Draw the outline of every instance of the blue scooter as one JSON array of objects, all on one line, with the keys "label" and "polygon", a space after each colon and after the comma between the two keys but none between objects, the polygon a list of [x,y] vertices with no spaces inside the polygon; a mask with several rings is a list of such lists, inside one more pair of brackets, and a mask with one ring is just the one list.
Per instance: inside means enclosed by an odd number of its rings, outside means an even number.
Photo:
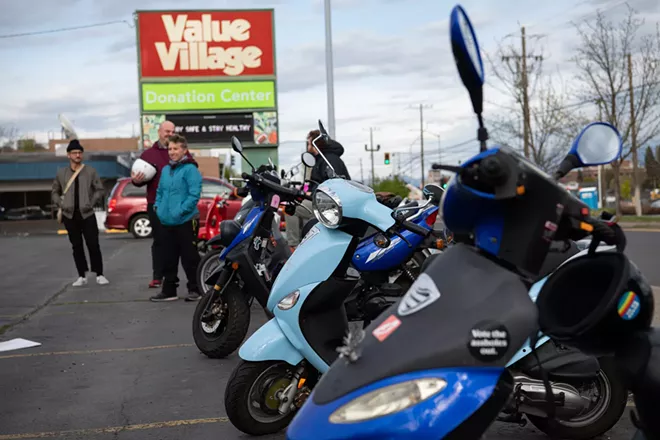
[{"label": "blue scooter", "polygon": [[[609,395],[596,410],[571,384],[540,380],[520,374],[521,358],[532,352],[537,363],[527,367],[548,372],[552,380],[591,375],[599,368],[578,352],[571,353],[573,363],[561,351],[553,358],[547,354],[541,362],[543,348],[551,345],[547,340],[536,342],[536,309],[532,300],[546,279],[540,281],[528,292],[547,257],[551,242],[583,237],[587,233],[602,234],[609,226],[588,216],[588,207],[557,185],[552,178],[508,148],[486,149],[487,132],[481,119],[483,68],[475,34],[464,10],[459,5],[452,10],[450,27],[452,47],[461,78],[469,91],[479,120],[478,138],[482,152],[459,167],[437,167],[457,173],[448,186],[441,206],[447,228],[458,234],[470,233],[474,238],[473,246],[458,244],[431,262],[406,295],[365,330],[348,334],[339,358],[322,378],[291,423],[286,435],[289,440],[357,438],[364,439],[405,439],[421,438],[478,439],[501,412],[534,414],[547,421],[546,396],[554,396],[557,420],[545,425],[572,438],[591,438],[586,429],[574,430],[576,416],[600,417],[600,425],[589,425],[591,432],[619,419],[601,418],[610,402],[623,396]],[[581,132],[555,177],[561,177],[573,168],[608,163],[620,156],[621,140],[617,131],[607,123],[590,124]],[[424,335],[434,335],[430,343],[420,340]],[[613,385],[612,381],[604,380],[605,387]]]},{"label": "blue scooter", "polygon": [[[431,232],[438,207],[430,205],[432,199],[441,199],[442,188],[429,186],[427,192],[438,192],[419,206],[404,206],[395,210],[379,202],[372,188],[353,181],[334,178],[319,184],[312,197],[314,213],[318,221],[309,231],[279,273],[272,287],[267,307],[275,316],[254,333],[241,347],[239,353],[242,360],[235,368],[227,383],[225,391],[225,408],[230,421],[244,433],[259,435],[277,432],[287,426],[297,409],[311,391],[320,374],[324,373],[336,356],[336,351],[347,331],[348,323],[345,301],[359,286],[362,271],[379,269],[386,272],[404,262]],[[328,135],[319,120],[320,135],[313,143]],[[368,235],[369,229],[375,229],[375,234]],[[318,149],[320,157],[325,160],[322,151]],[[400,211],[408,211],[407,217]]]}]

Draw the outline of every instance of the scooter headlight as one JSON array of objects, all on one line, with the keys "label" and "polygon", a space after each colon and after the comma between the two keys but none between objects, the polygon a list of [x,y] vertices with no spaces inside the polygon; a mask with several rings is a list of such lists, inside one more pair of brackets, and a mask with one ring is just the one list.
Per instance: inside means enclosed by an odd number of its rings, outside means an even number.
[{"label": "scooter headlight", "polygon": [[320,223],[329,228],[337,228],[341,222],[342,218],[342,207],[341,202],[338,196],[332,192],[326,189],[317,189],[314,194],[313,207],[314,214]]},{"label": "scooter headlight", "polygon": [[371,392],[357,398],[339,408],[330,416],[329,421],[335,424],[339,424],[359,422],[384,416],[401,411],[425,400],[442,391],[448,385],[445,380],[438,378],[424,378],[391,385]]}]

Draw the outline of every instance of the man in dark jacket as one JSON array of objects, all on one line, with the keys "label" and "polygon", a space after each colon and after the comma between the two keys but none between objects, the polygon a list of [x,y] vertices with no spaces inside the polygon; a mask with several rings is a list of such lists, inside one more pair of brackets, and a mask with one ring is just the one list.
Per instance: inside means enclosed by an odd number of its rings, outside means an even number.
[{"label": "man in dark jacket", "polygon": [[104,194],[104,188],[97,172],[93,167],[83,165],[83,146],[75,139],[68,144],[67,151],[69,165],[58,170],[52,186],[51,196],[52,200],[62,211],[62,220],[68,233],[68,237],[72,246],[74,260],[79,277],[73,284],[76,288],[87,284],[86,274],[88,267],[83,244],[83,237],[90,255],[91,271],[95,272],[97,284],[109,284],[103,273],[103,264],[99,241],[99,232],[94,207],[102,201]]},{"label": "man in dark jacket", "polygon": [[[314,167],[312,168],[310,178],[312,182],[309,187],[309,191],[313,191],[318,185],[329,179],[336,177],[341,177],[350,180],[350,176],[346,166],[341,158],[344,152],[343,146],[336,141],[331,139],[326,142],[322,138],[317,140],[316,143],[325,157],[334,169],[334,173],[312,143],[320,134],[319,130],[313,130],[307,136],[307,151],[315,156],[316,160]],[[302,230],[305,224],[314,217],[312,210],[312,203],[308,201],[303,201],[301,206],[296,207],[295,216],[287,216],[286,221],[286,227],[287,241],[290,247],[295,248],[299,244],[302,239]]]},{"label": "man in dark jacket", "polygon": [[[160,179],[162,168],[169,164],[170,159],[168,155],[168,138],[175,133],[175,125],[170,121],[165,121],[158,127],[158,132],[159,140],[154,143],[152,147],[143,151],[140,158],[154,166],[157,171],[156,175],[148,182],[144,182],[144,175],[140,173],[131,176],[133,184],[138,187],[147,185],[147,211],[152,229],[152,235],[153,241],[151,249],[152,257],[152,280],[149,285],[150,288],[157,288],[161,287],[164,274],[163,271],[162,257],[164,249],[162,239],[162,225],[154,210],[154,205],[156,198],[156,194]],[[188,151],[187,155],[192,158]]]}]

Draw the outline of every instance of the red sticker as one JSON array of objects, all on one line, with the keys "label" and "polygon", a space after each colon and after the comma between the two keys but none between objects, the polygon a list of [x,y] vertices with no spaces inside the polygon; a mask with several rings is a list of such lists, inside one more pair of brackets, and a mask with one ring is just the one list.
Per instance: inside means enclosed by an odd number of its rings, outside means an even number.
[{"label": "red sticker", "polygon": [[401,321],[394,315],[391,315],[384,321],[372,332],[373,336],[377,338],[381,343],[387,338],[401,325]]}]

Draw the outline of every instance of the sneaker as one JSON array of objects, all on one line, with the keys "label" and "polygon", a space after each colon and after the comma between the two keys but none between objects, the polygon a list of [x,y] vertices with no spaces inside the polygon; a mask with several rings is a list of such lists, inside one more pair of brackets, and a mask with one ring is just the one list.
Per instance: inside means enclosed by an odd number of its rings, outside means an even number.
[{"label": "sneaker", "polygon": [[160,293],[150,298],[151,301],[156,302],[173,301],[178,300],[178,296],[175,294],[167,294],[163,292],[160,292]]},{"label": "sneaker", "polygon": [[201,296],[198,292],[194,291],[189,291],[188,295],[185,299],[185,301],[190,302],[194,301],[198,301],[201,297]]},{"label": "sneaker", "polygon": [[102,285],[104,285],[109,284],[109,280],[103,275],[98,275],[96,278],[96,280],[97,284]]},{"label": "sneaker", "polygon": [[160,288],[162,285],[162,281],[158,279],[153,279],[149,284],[149,288]]},{"label": "sneaker", "polygon": [[88,282],[86,278],[84,277],[80,277],[71,285],[74,287],[79,287],[87,285]]}]

